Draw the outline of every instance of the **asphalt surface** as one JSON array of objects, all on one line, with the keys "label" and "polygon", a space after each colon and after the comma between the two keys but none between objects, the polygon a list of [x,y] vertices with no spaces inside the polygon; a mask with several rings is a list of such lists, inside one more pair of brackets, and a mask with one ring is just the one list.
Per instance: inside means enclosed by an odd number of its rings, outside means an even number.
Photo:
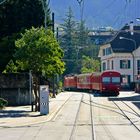
[{"label": "asphalt surface", "polygon": [[50,140],[102,140],[139,140],[140,136],[140,94],[132,92],[121,92],[118,97],[103,97],[97,94],[95,95],[87,93],[73,92],[64,92],[51,99],[49,103],[50,109],[49,115],[42,115],[38,112],[31,112],[31,106],[11,107],[7,107],[4,111],[0,111],[0,139],[5,140]]},{"label": "asphalt surface", "polygon": [[57,98],[50,98],[49,101],[49,114],[45,115],[41,115],[40,112],[32,112],[31,110],[31,106],[19,106],[7,107],[3,110],[0,110],[0,128],[5,127],[12,127],[23,126],[35,124],[40,123],[42,122],[51,120],[63,105],[65,101],[69,98],[70,95],[68,94],[62,95],[64,94],[60,94],[55,97]]}]

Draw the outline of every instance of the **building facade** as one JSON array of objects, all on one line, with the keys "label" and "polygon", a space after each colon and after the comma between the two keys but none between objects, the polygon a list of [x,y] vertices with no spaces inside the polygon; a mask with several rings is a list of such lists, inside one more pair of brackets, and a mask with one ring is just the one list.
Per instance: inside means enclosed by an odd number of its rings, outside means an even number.
[{"label": "building facade", "polygon": [[134,26],[134,31],[132,36],[131,32],[127,30],[129,30],[129,26],[126,26],[121,29],[121,30],[112,40],[105,44],[100,47],[99,56],[101,60],[101,71],[110,70],[114,70],[120,72],[122,76],[122,85],[129,85],[137,80],[137,78],[140,74],[140,31],[140,26]]}]

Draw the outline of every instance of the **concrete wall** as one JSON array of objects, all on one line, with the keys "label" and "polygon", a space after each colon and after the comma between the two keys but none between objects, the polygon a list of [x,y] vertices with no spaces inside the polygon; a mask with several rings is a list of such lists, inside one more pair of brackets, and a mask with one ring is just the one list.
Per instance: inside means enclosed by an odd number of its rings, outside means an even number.
[{"label": "concrete wall", "polygon": [[29,87],[29,74],[27,73],[14,74],[10,73],[12,74],[0,74],[0,98],[4,98],[4,99],[8,100],[8,104],[11,105],[25,105],[30,104],[30,100]]}]

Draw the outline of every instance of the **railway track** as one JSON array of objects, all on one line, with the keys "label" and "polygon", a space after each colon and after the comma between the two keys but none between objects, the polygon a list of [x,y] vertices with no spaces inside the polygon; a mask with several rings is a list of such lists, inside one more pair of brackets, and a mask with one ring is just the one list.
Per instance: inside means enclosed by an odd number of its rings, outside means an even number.
[{"label": "railway track", "polygon": [[93,140],[96,140],[96,138],[95,128],[94,123],[95,125],[93,114],[93,108],[91,95],[89,95],[90,97],[90,112],[91,118],[91,122],[92,126],[91,124],[92,130],[92,136]]},{"label": "railway track", "polygon": [[93,113],[97,116],[95,116],[97,120],[95,124],[94,122],[95,126],[95,129],[97,129],[96,131],[101,133],[102,132],[104,136],[103,138],[102,135],[98,135],[98,132],[97,134],[97,138],[102,140],[102,139],[117,140],[112,133],[112,132],[108,126],[108,122],[107,124],[106,119],[104,120],[105,119],[100,116],[103,116],[102,111],[103,110],[107,110],[112,112],[112,111],[116,113],[119,113],[114,110],[116,108],[111,107],[111,106],[100,103],[99,104],[99,100],[95,101],[97,102],[93,101],[95,102],[92,101],[92,104],[93,108],[99,109],[97,110]]},{"label": "railway track", "polygon": [[93,111],[92,106],[92,102],[91,95],[89,95],[89,104],[87,103],[85,103],[84,99],[83,101],[84,95],[82,95],[79,105],[75,119],[74,123],[70,136],[69,140],[74,140],[75,138],[74,137],[76,134],[76,130],[78,126],[79,126],[78,121],[80,114],[80,112],[82,108],[82,104],[85,104],[89,106],[90,114],[90,124],[87,124],[91,126],[91,140],[96,140],[95,129],[94,124],[93,113],[92,109]]},{"label": "railway track", "polygon": [[[127,111],[123,109],[121,109],[121,107],[114,101],[112,101],[115,105],[122,113],[127,120],[134,126],[135,129],[136,127],[136,131],[137,129],[140,133],[140,129],[138,127],[131,119],[126,113],[126,112],[130,113],[127,109]],[[122,103],[131,109],[132,112],[133,110],[133,114],[134,113],[139,116],[140,115],[129,106],[125,103],[122,101],[121,100]]]},{"label": "railway track", "polygon": [[[70,99],[72,96],[72,94],[60,107],[55,113],[53,116],[49,121],[49,122],[53,122],[56,117],[62,109]],[[33,127],[33,125],[37,125],[41,124],[43,125],[39,126],[39,128],[35,135],[34,136],[32,140],[34,140],[38,137],[37,136],[41,131],[45,125],[48,121],[42,121],[44,122],[32,124],[31,126]],[[24,133],[25,133],[30,130],[28,129],[26,129]],[[21,138],[23,138],[21,137],[25,135],[24,134],[20,137]]]},{"label": "railway track", "polygon": [[72,96],[72,94],[61,106],[55,113],[51,119],[50,120],[50,121],[54,121],[56,117],[62,109],[68,102]]},{"label": "railway track", "polygon": [[140,117],[140,114],[137,112],[131,107],[126,103],[124,101],[120,101],[133,111],[136,115],[136,116]]}]

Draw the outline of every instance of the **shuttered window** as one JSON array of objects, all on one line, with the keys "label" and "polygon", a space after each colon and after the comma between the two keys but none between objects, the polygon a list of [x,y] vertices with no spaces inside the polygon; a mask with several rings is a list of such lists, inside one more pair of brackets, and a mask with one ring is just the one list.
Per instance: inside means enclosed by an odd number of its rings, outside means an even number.
[{"label": "shuttered window", "polygon": [[120,68],[123,69],[130,69],[130,60],[120,60]]}]

